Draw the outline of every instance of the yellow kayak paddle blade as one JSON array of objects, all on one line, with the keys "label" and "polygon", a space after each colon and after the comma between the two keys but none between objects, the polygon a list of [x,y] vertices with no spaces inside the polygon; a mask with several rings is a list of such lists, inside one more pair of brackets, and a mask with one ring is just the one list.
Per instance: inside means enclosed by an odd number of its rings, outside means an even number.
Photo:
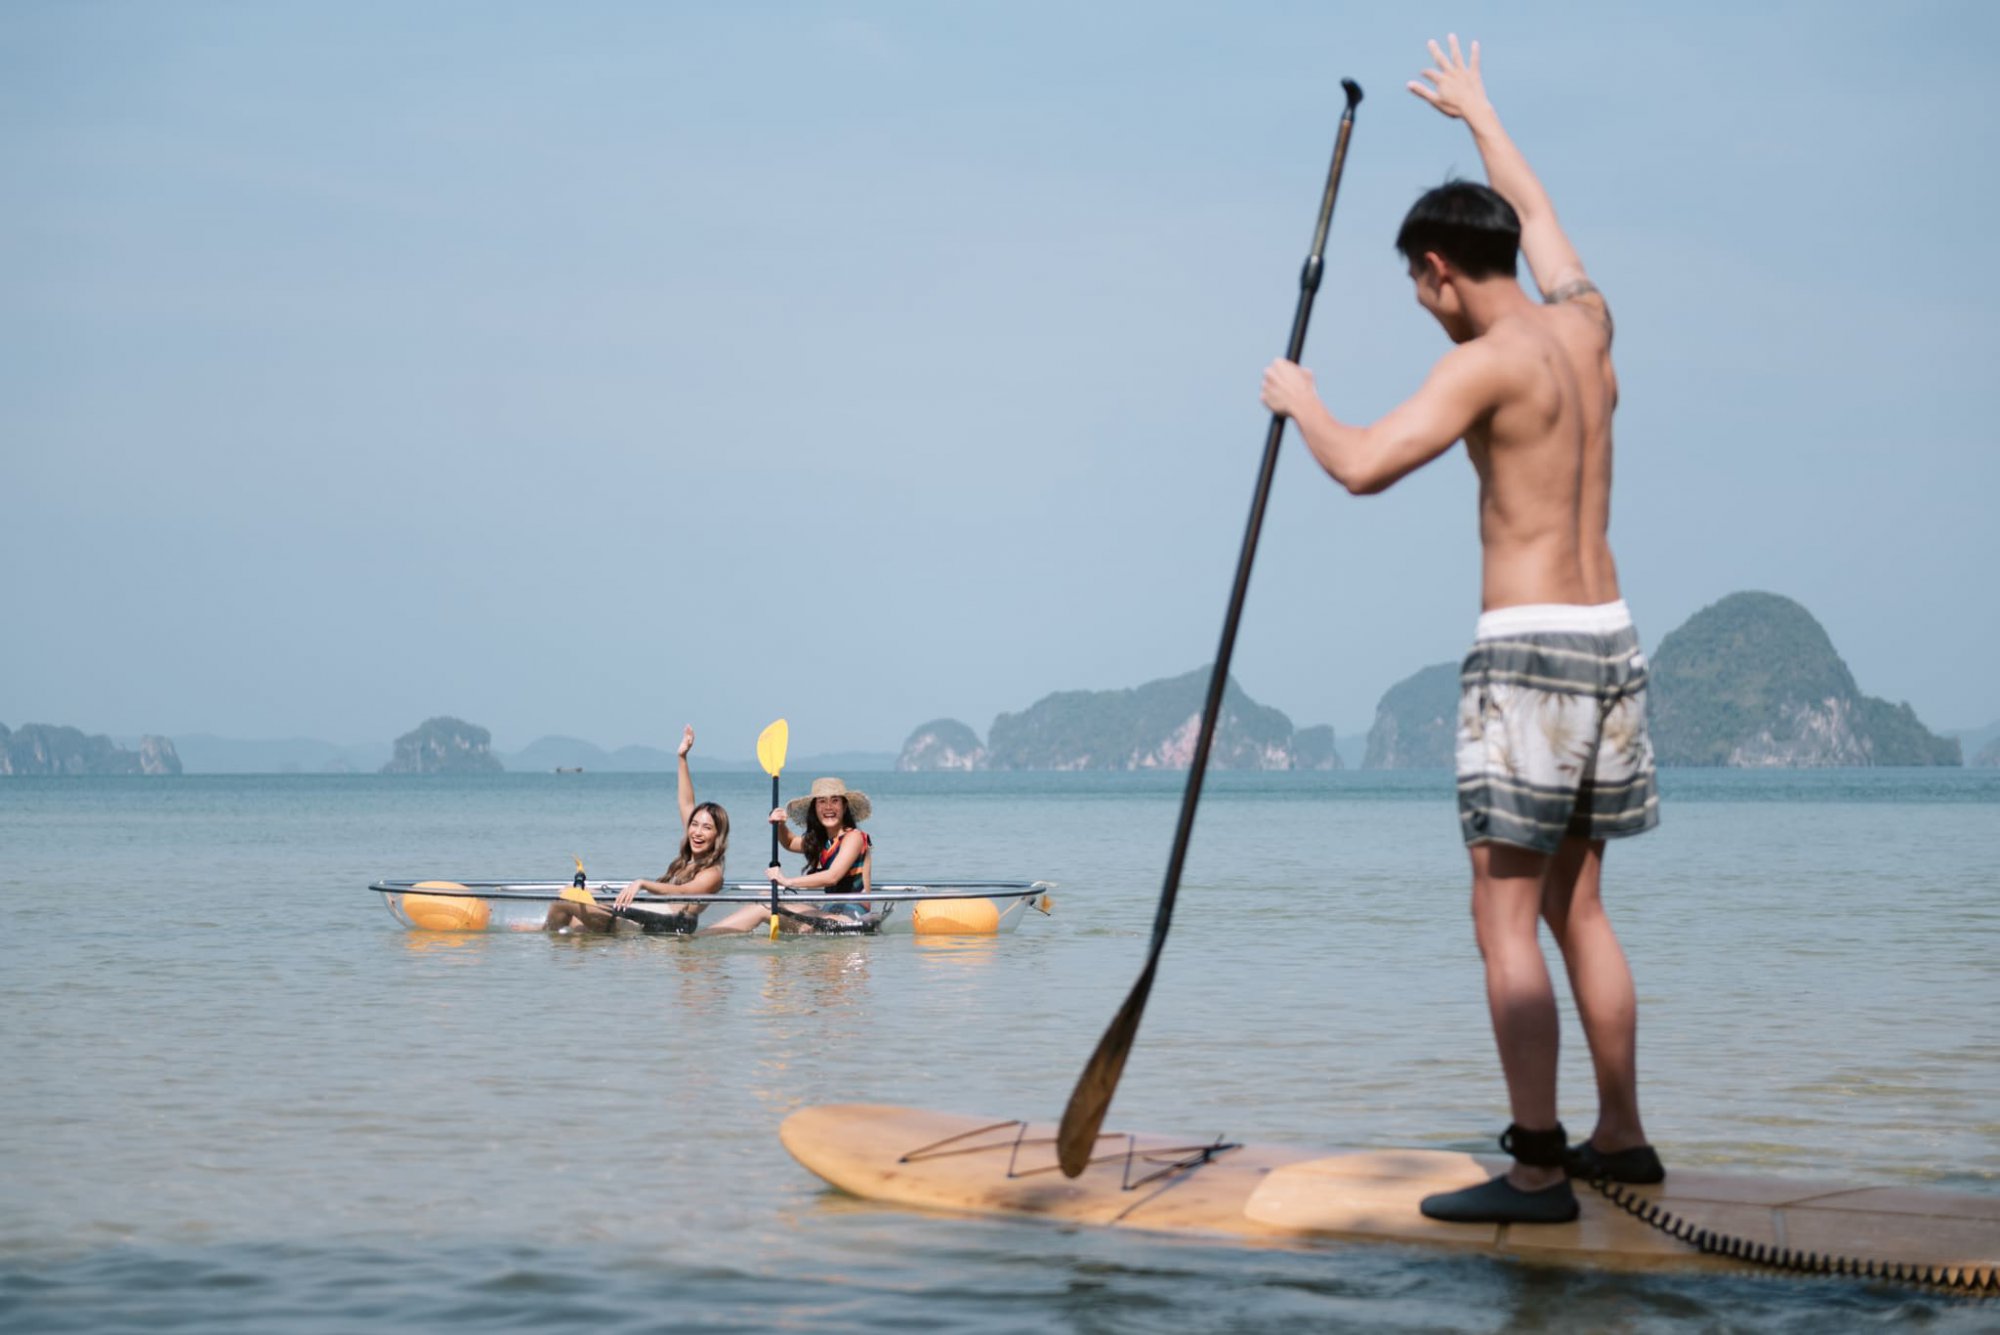
[{"label": "yellow kayak paddle blade", "polygon": [[782,772],[785,763],[789,737],[788,722],[782,718],[772,723],[762,731],[757,742],[757,753],[761,766],[768,775],[776,777]]},{"label": "yellow kayak paddle blade", "polygon": [[780,924],[780,919],[778,914],[774,913],[770,916],[769,923],[769,938],[775,942],[779,934]]}]

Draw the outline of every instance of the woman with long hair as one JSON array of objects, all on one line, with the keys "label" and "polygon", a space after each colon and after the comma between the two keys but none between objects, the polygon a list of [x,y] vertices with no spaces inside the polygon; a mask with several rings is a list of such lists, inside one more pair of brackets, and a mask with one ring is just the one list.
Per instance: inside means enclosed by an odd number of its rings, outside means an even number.
[{"label": "woman with long hair", "polygon": [[620,918],[633,922],[647,932],[685,933],[692,931],[704,904],[679,904],[650,909],[633,906],[639,895],[710,895],[722,888],[730,822],[725,808],[714,802],[697,803],[687,757],[694,743],[694,729],[686,725],[678,751],[678,799],[684,834],[678,854],[658,880],[636,879],[623,888],[608,910],[595,903],[566,898],[553,903],[544,923],[545,930],[606,932],[614,930]]}]

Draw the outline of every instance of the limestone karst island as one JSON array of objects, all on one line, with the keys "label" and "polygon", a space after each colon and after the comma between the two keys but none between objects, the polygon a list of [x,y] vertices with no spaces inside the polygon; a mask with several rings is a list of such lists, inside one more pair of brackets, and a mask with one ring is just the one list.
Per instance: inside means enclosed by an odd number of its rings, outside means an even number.
[{"label": "limestone karst island", "polygon": [[[1959,740],[1930,732],[1908,706],[1864,694],[1818,621],[1798,602],[1772,593],[1740,591],[1702,610],[1661,639],[1652,655],[1649,705],[1658,760],[1662,765],[1720,767],[1956,766],[1964,763]],[[942,718],[918,727],[903,745],[899,770],[1051,769],[1176,769],[1189,764],[1207,675],[1206,668],[1124,691],[1076,691],[1052,693],[1020,713],[999,715],[984,742],[962,721]],[[1447,662],[1421,668],[1385,691],[1366,741],[1362,769],[1451,768],[1459,697],[1459,665]],[[1285,714],[1251,699],[1230,682],[1213,752],[1214,767],[1233,769],[1330,769],[1342,766],[1331,727],[1294,728]],[[2000,738],[1985,744],[1973,763],[2000,764]]]}]

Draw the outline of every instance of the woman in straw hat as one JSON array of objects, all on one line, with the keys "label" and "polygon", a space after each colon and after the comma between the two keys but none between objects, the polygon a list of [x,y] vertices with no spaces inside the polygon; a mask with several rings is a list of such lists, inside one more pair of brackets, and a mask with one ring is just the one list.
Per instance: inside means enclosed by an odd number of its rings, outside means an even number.
[{"label": "woman in straw hat", "polygon": [[[797,877],[774,876],[781,887],[830,894],[851,894],[864,901],[872,886],[871,837],[857,826],[871,814],[872,806],[865,793],[848,788],[841,779],[828,777],[815,780],[808,793],[771,812],[770,821],[779,826],[780,840],[788,850],[805,855],[805,870]],[[825,905],[830,911],[869,911],[864,903]],[[796,836],[785,823],[788,818],[804,831]]]},{"label": "woman in straw hat", "polygon": [[[788,907],[782,925],[794,931],[814,931],[812,918],[828,918],[827,927],[864,925],[873,910],[867,898],[872,887],[872,839],[858,824],[869,817],[873,807],[865,793],[847,787],[841,779],[828,777],[814,780],[809,793],[771,811],[769,820],[778,827],[778,840],[788,851],[804,854],[805,866],[800,875],[786,876],[774,866],[766,876],[783,889],[853,897],[815,903],[809,908],[796,902]],[[747,931],[766,919],[766,908],[748,905],[704,931]],[[798,834],[787,826],[788,819],[802,829]]]}]

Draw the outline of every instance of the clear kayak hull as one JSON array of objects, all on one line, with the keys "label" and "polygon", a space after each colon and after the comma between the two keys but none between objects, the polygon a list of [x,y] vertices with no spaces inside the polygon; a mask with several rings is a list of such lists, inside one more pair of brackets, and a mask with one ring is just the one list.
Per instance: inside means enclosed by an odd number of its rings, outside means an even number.
[{"label": "clear kayak hull", "polygon": [[[993,935],[1013,932],[1024,918],[1053,912],[1053,881],[932,881],[876,885],[863,900],[851,894],[826,895],[780,890],[777,902],[781,927],[790,932],[909,935]],[[627,882],[590,881],[579,887],[570,882],[409,881],[382,880],[370,884],[397,922],[414,931],[540,931],[551,904],[581,891],[607,910]],[[632,905],[653,921],[691,909],[697,913],[691,924],[696,935],[745,906],[771,906],[768,882],[734,882],[711,895],[639,895]],[[621,920],[616,930],[638,934],[647,929],[635,921]]]}]

